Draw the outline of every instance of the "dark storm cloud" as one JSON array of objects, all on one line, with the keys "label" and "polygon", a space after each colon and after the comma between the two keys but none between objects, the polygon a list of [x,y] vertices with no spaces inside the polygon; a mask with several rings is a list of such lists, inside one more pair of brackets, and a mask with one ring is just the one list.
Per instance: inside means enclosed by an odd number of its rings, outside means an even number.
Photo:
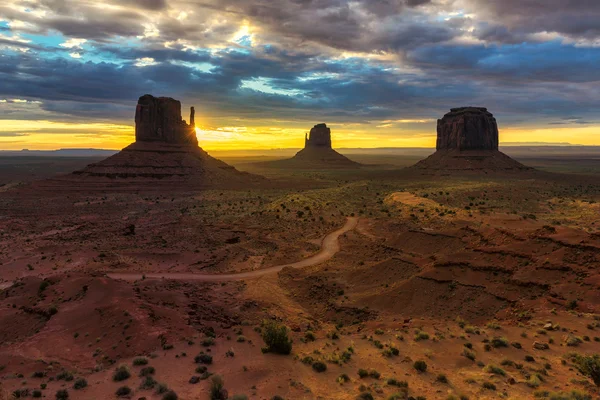
[{"label": "dark storm cloud", "polygon": [[[600,2],[545,0],[506,0],[501,2],[477,0],[256,0],[107,0],[101,3],[70,0],[8,0],[0,5],[0,46],[28,48],[28,54],[0,53],[0,97],[15,97],[41,100],[40,111],[63,118],[131,121],[131,106],[142,93],[166,94],[197,105],[216,116],[259,118],[330,118],[363,122],[371,119],[436,118],[450,108],[465,104],[484,104],[507,120],[517,121],[552,116],[552,122],[592,121],[600,103],[600,94],[592,88],[600,78],[600,49],[577,42],[599,39]],[[82,60],[65,59],[69,50],[33,42],[25,43],[15,35],[31,33],[55,35],[59,32],[67,39],[88,39],[84,48],[73,50],[81,53]],[[251,28],[251,38],[231,40],[245,23]],[[18,22],[13,29],[3,25],[2,21]],[[269,87],[263,91],[254,81]]]},{"label": "dark storm cloud", "polygon": [[488,22],[492,22],[504,27],[508,32],[523,33],[533,33],[554,32],[578,39],[597,39],[600,35],[600,2],[593,0],[546,0],[542,1],[536,0],[507,0],[499,1],[477,0],[464,0],[459,2],[464,4],[469,11],[473,12]]}]

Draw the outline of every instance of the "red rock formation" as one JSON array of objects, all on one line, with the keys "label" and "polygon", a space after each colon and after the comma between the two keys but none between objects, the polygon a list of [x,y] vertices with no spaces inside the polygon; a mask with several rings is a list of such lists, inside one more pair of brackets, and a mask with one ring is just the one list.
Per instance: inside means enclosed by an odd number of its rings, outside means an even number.
[{"label": "red rock formation", "polygon": [[332,148],[331,137],[331,130],[327,127],[325,123],[321,123],[316,125],[311,129],[309,137],[305,137],[305,148],[310,147],[315,147]]},{"label": "red rock formation", "polygon": [[162,142],[174,144],[198,144],[196,136],[194,122],[194,111],[192,106],[191,119],[192,124],[188,125],[181,117],[181,103],[173,98],[163,97],[157,97],[147,94],[139,98],[136,110],[135,118],[136,126],[136,142]]},{"label": "red rock formation", "polygon": [[[181,117],[181,102],[167,97],[155,97],[151,95],[140,96],[136,109],[135,118],[136,126],[135,131],[136,141],[116,154],[97,163],[88,165],[84,170],[73,172],[87,181],[91,178],[108,178],[113,181],[122,180],[128,185],[133,182],[138,183],[149,180],[153,181],[152,186],[159,179],[166,183],[180,181],[186,181],[185,188],[196,187],[246,187],[250,185],[265,183],[266,179],[259,176],[239,171],[222,161],[212,157],[198,146],[195,129],[195,109],[191,106],[189,126]],[[97,186],[97,181],[92,182]]]},{"label": "red rock formation", "polygon": [[453,109],[437,122],[437,150],[498,150],[499,135],[496,120],[493,116],[486,108],[474,107],[464,107]]},{"label": "red rock formation", "polygon": [[412,168],[446,173],[452,171],[515,171],[531,169],[498,151],[499,135],[496,120],[486,108],[476,107],[463,107],[453,109],[437,122],[437,151],[432,155],[414,165]]}]

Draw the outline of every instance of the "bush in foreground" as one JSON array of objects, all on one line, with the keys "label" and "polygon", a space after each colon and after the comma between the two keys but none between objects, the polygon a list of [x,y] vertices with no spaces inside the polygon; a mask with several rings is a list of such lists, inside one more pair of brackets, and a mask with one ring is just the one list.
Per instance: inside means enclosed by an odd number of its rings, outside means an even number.
[{"label": "bush in foreground", "polygon": [[264,352],[269,352],[287,355],[291,353],[292,347],[292,341],[288,336],[288,331],[286,327],[273,321],[264,321],[262,329],[262,337],[266,345],[263,349]]}]

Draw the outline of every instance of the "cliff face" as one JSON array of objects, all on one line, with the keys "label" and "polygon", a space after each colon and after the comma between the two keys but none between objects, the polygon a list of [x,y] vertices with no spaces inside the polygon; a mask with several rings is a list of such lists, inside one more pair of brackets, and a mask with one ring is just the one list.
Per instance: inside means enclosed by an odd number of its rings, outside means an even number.
[{"label": "cliff face", "polygon": [[493,116],[486,108],[478,107],[454,108],[442,118],[438,120],[437,129],[437,139],[436,152],[427,158],[416,164],[411,168],[430,171],[426,173],[436,173],[445,174],[454,171],[474,171],[486,173],[496,171],[521,171],[530,169],[504,154],[498,151],[499,137],[497,122]]},{"label": "cliff face", "polygon": [[[241,172],[222,161],[212,157],[198,146],[194,124],[195,112],[193,106],[190,111],[190,122],[189,126],[181,117],[181,102],[168,97],[156,97],[147,94],[139,98],[135,114],[135,131],[136,141],[118,153],[97,163],[88,165],[85,169],[73,173],[87,181],[92,177],[114,181],[123,181],[125,186],[128,182],[139,183],[143,188],[144,182],[152,181],[151,186],[160,180],[166,185],[170,183],[185,182],[182,188],[199,187],[245,187],[255,184],[264,184],[266,179],[257,175]],[[98,184],[99,180],[92,180],[92,185]]]},{"label": "cliff face", "polygon": [[474,107],[464,107],[453,109],[437,122],[437,150],[498,150],[499,136],[496,120],[493,116],[486,108]]},{"label": "cliff face", "polygon": [[135,118],[136,128],[135,132],[136,136],[136,142],[161,142],[173,144],[189,144],[198,145],[194,123],[194,107],[191,108],[190,119],[191,124],[189,125],[182,119],[181,112],[181,103],[177,100],[167,97],[157,97],[147,94],[140,97],[136,109]]},{"label": "cliff face", "polygon": [[331,130],[327,127],[325,123],[321,123],[316,125],[311,129],[309,137],[305,137],[305,148],[313,147],[316,148],[332,148],[331,135]]}]

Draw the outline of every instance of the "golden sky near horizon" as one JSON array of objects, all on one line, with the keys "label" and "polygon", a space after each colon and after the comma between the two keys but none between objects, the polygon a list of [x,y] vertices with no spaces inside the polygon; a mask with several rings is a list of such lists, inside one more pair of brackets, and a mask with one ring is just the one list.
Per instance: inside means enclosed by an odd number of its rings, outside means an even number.
[{"label": "golden sky near horizon", "polygon": [[[63,148],[121,149],[134,141],[134,126],[99,123],[86,124],[44,121],[2,120],[0,127],[0,150],[53,150]],[[235,126],[215,128],[197,127],[197,136],[201,147],[207,150],[228,150],[298,148],[303,146],[305,132],[311,128],[268,126]],[[421,127],[405,129],[400,128],[396,130],[384,129],[369,125],[347,126],[343,124],[330,124],[334,147],[341,148],[414,147],[436,147],[435,122],[425,121]],[[500,128],[500,143],[524,143],[539,142],[566,143],[586,145],[600,145],[600,127],[594,125],[540,128],[516,127]]]}]

